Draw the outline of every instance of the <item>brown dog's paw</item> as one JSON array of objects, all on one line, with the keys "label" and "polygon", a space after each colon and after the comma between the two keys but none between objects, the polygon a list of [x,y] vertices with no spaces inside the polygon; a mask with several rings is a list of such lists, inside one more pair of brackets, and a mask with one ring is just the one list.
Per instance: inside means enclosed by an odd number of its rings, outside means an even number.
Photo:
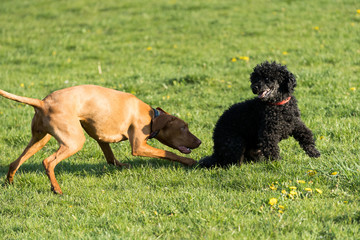
[{"label": "brown dog's paw", "polygon": [[130,169],[133,167],[129,164],[123,163],[118,164],[120,165],[116,165],[122,168]]},{"label": "brown dog's paw", "polygon": [[110,160],[112,161],[108,161],[108,164],[116,166],[122,168],[131,168],[131,165],[130,164],[122,163],[115,159]]},{"label": "brown dog's paw", "polygon": [[61,187],[53,187],[52,185],[51,190],[54,194],[62,195],[63,194],[61,189],[59,188]]},{"label": "brown dog's paw", "polygon": [[184,164],[190,167],[191,166],[195,165],[197,163],[194,159],[188,158],[184,158],[186,159],[186,163],[185,161]]}]

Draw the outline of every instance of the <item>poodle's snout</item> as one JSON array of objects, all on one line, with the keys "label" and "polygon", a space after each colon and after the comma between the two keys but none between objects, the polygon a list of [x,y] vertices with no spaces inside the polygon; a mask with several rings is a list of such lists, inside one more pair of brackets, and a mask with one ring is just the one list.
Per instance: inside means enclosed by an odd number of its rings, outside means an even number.
[{"label": "poodle's snout", "polygon": [[251,85],[252,92],[255,94],[259,93],[260,89],[260,86],[256,85]]}]

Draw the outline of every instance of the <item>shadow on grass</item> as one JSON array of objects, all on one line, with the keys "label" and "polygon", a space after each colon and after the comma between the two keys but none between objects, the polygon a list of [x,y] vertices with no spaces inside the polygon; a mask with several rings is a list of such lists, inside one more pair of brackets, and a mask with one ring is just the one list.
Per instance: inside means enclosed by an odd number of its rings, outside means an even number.
[{"label": "shadow on grass", "polygon": [[[121,171],[126,168],[109,165],[106,161],[97,163],[80,163],[76,161],[68,161],[64,160],[57,165],[55,169],[55,174],[71,173],[72,174],[81,176],[82,175],[87,176],[85,175],[101,176],[110,173],[114,171]],[[123,163],[130,164],[130,169],[153,168],[151,169],[172,168],[183,168],[189,170],[195,169],[194,168],[185,166],[179,163],[160,159],[133,158],[125,161],[120,161]],[[45,172],[44,168],[41,162],[26,162],[19,168],[18,172],[23,173],[37,173]],[[10,162],[8,165],[0,164],[0,173],[1,177],[5,177],[8,171]]]}]

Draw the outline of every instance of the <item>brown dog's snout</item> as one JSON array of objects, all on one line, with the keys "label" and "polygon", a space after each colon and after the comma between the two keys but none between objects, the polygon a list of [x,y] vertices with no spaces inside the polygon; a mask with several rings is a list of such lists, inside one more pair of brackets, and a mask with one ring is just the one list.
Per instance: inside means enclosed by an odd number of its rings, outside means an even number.
[{"label": "brown dog's snout", "polygon": [[188,141],[186,142],[188,142],[187,147],[191,149],[195,149],[199,147],[201,144],[202,143],[201,140],[192,133],[189,130],[187,133],[188,137]]},{"label": "brown dog's snout", "polygon": [[202,142],[201,141],[201,140],[196,137],[194,138],[196,138],[194,142],[195,147],[193,148],[196,148],[200,146]]}]

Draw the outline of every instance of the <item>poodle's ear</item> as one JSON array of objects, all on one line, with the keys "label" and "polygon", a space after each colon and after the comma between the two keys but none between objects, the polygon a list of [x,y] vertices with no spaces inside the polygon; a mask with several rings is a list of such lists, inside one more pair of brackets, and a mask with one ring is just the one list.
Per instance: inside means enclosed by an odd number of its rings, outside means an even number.
[{"label": "poodle's ear", "polygon": [[294,89],[296,86],[297,85],[295,76],[290,72],[287,72],[286,80],[282,83],[286,86],[283,87],[285,87],[287,92],[291,93],[295,90]]}]

